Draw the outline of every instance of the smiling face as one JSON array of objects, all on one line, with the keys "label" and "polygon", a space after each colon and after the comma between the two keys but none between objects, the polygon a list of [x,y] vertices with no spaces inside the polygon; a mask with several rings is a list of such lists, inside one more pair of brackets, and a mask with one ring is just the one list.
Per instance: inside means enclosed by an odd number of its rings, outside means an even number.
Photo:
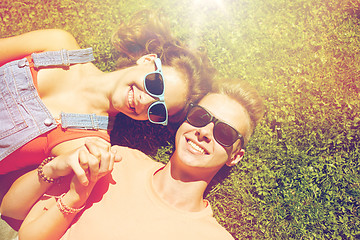
[{"label": "smiling face", "polygon": [[[125,70],[121,80],[118,85],[117,89],[113,95],[112,100],[113,107],[117,110],[136,120],[148,120],[147,111],[149,106],[158,99],[151,96],[147,93],[144,87],[144,77],[149,73],[155,70],[154,58],[150,58],[148,59],[139,59],[138,64]],[[162,66],[162,72],[164,77],[165,89],[164,99],[169,115],[174,115],[185,106],[186,99],[188,92],[188,85],[182,73],[176,70],[175,68],[167,66]]]},{"label": "smiling face", "polygon": [[[214,123],[210,123],[204,127],[200,128],[195,127],[186,122],[184,122],[177,131],[175,144],[176,149],[172,158],[176,163],[181,165],[190,170],[192,169],[196,171],[201,169],[210,171],[213,175],[225,164],[230,166],[236,164],[242,157],[245,151],[240,148],[240,140],[237,140],[231,147],[222,147],[214,138],[213,133]],[[229,124],[242,134],[244,135],[249,127],[250,121],[247,113],[240,103],[225,95],[211,93],[203,98],[198,104],[206,109],[217,118]]]}]

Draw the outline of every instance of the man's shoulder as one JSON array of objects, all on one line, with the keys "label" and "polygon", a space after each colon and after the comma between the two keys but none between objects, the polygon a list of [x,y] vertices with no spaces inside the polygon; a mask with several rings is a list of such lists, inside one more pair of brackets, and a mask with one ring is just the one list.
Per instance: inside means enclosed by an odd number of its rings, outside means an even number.
[{"label": "man's shoulder", "polygon": [[141,151],[136,149],[131,148],[124,146],[113,146],[112,149],[114,149],[116,152],[116,154],[120,154],[121,156],[126,157],[136,156],[145,157],[151,159],[148,156]]},{"label": "man's shoulder", "polygon": [[230,240],[234,240],[234,239],[230,233],[213,217],[212,217],[208,219],[208,224],[206,224],[207,228],[206,233],[208,235],[208,239],[217,239]]},{"label": "man's shoulder", "polygon": [[134,164],[137,165],[142,164],[143,166],[156,165],[161,165],[161,163],[157,162],[152,159],[147,155],[141,151],[136,149],[134,149],[127,147],[121,146],[117,146],[112,149],[116,150],[116,154],[121,156],[122,160],[121,159],[122,164],[130,165]]}]

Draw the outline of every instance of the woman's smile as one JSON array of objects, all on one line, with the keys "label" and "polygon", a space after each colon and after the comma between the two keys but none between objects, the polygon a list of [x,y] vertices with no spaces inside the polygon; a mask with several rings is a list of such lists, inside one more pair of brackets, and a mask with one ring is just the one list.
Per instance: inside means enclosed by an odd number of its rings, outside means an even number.
[{"label": "woman's smile", "polygon": [[129,109],[134,112],[135,112],[135,106],[134,95],[134,91],[132,86],[131,85],[128,93],[128,97],[127,97]]}]

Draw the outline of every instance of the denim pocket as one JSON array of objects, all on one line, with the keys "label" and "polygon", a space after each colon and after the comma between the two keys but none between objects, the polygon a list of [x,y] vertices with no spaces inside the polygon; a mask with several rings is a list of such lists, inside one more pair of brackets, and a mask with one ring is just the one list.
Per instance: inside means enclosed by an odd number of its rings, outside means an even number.
[{"label": "denim pocket", "polygon": [[19,96],[15,78],[14,76],[19,74],[14,73],[12,68],[0,68],[0,140],[23,129],[27,127],[27,125],[24,119],[20,110],[21,106],[21,99]]}]

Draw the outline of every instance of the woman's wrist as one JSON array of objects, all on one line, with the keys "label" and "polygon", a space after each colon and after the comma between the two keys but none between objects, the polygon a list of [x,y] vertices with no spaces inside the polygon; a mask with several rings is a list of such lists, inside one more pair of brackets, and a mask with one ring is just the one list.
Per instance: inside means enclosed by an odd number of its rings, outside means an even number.
[{"label": "woman's wrist", "polygon": [[69,190],[64,197],[65,198],[64,203],[65,203],[72,207],[77,208],[78,208],[84,205],[86,202],[89,196],[88,192],[84,192],[80,193],[73,190],[74,189],[69,189]]},{"label": "woman's wrist", "polygon": [[[76,188],[71,182],[69,191],[67,193],[67,197],[65,198],[71,198],[72,203],[71,201],[69,204],[74,204],[74,206],[78,206],[77,207],[85,203],[89,197],[95,184],[90,183],[88,186],[82,186],[80,183]],[[72,177],[75,178],[76,178],[76,176]]]},{"label": "woman's wrist", "polygon": [[70,192],[62,194],[60,197],[57,198],[57,206],[60,211],[65,215],[67,215],[77,213],[81,211],[85,206],[86,200],[85,201],[81,199],[77,196]]},{"label": "woman's wrist", "polygon": [[60,180],[60,176],[57,176],[56,173],[53,168],[51,162],[54,158],[55,157],[49,157],[43,160],[43,161],[38,167],[37,172],[38,170],[38,175],[42,181],[49,183],[58,183]]}]

